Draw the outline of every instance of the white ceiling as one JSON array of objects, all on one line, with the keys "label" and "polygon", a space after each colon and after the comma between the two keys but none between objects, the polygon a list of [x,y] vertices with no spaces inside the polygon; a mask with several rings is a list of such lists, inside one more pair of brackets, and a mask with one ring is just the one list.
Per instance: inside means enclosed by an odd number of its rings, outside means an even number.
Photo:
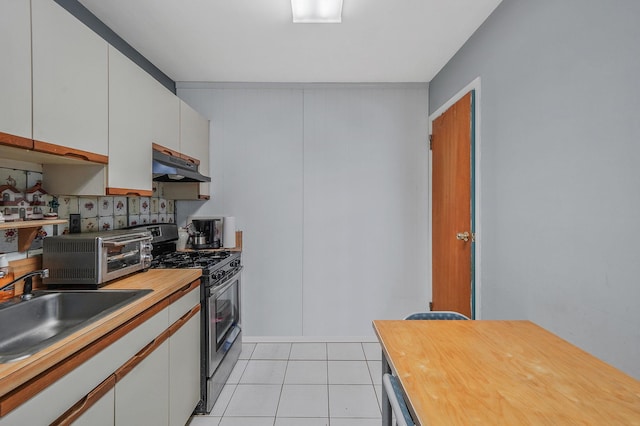
[{"label": "white ceiling", "polygon": [[429,82],[502,0],[344,0],[341,24],[292,24],[290,0],[78,0],[107,25],[175,81],[252,82]]}]

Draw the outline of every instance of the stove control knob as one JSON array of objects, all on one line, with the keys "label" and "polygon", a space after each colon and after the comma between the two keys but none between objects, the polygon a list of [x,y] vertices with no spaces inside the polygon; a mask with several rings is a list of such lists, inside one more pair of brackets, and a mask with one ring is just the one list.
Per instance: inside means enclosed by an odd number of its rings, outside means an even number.
[{"label": "stove control knob", "polygon": [[148,253],[143,253],[141,256],[141,261],[143,269],[148,269],[151,264],[152,259],[152,255]]}]

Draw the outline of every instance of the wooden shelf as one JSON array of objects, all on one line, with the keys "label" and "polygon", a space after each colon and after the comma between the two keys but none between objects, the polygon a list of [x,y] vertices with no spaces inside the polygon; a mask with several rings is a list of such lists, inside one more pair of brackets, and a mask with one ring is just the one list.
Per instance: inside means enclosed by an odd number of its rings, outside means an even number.
[{"label": "wooden shelf", "polygon": [[8,229],[23,228],[37,228],[48,225],[53,225],[66,224],[68,221],[65,219],[56,219],[46,220],[30,220],[20,221],[6,222],[0,223],[0,230]]},{"label": "wooden shelf", "polygon": [[27,251],[31,245],[38,232],[43,226],[50,225],[66,224],[68,221],[64,219],[56,219],[46,220],[35,220],[17,221],[0,223],[0,230],[13,229],[18,228],[18,251],[23,252]]}]

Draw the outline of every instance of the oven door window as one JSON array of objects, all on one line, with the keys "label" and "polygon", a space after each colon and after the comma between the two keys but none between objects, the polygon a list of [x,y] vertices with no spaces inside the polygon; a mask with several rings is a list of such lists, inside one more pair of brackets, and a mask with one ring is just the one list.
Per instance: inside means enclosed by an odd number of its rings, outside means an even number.
[{"label": "oven door window", "polygon": [[226,290],[218,294],[213,300],[214,309],[212,310],[211,325],[211,329],[215,330],[216,346],[216,350],[220,348],[224,342],[227,335],[233,326],[238,323],[239,318],[238,311],[239,300],[238,283],[237,278]]},{"label": "oven door window", "polygon": [[127,244],[115,246],[106,247],[107,253],[107,273],[120,270],[126,267],[139,264],[141,261],[140,242],[136,241]]}]

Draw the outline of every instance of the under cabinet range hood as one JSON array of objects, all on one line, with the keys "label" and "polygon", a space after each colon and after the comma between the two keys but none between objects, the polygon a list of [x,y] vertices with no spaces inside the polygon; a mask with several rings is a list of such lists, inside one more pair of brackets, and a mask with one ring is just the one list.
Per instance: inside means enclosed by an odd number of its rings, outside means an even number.
[{"label": "under cabinet range hood", "polygon": [[161,182],[173,182],[177,183],[184,182],[210,182],[211,178],[203,175],[199,173],[197,165],[181,158],[165,154],[159,151],[153,150],[153,161],[152,166],[153,180]]}]

